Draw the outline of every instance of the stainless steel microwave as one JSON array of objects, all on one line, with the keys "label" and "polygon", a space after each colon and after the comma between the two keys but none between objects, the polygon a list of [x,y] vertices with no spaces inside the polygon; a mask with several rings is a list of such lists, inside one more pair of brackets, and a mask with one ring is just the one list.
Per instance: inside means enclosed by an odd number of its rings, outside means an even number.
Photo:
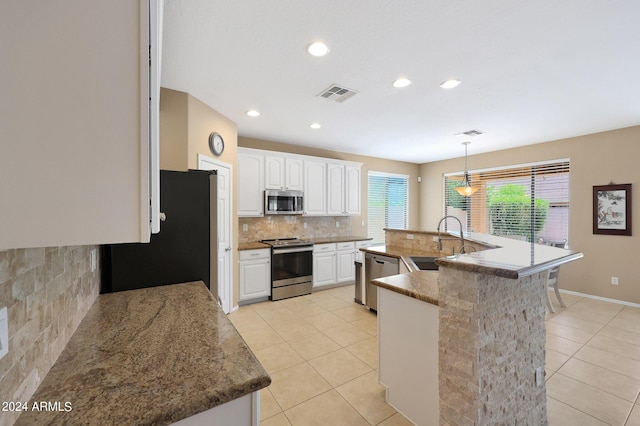
[{"label": "stainless steel microwave", "polygon": [[303,191],[291,190],[266,190],[264,196],[265,214],[269,215],[282,214],[286,215],[301,214],[303,213]]}]

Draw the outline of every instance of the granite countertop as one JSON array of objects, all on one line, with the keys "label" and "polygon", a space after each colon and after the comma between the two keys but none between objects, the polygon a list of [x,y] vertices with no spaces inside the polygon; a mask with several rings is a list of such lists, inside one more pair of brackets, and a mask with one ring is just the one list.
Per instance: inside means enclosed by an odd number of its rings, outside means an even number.
[{"label": "granite countertop", "polygon": [[431,304],[438,305],[439,301],[438,296],[439,292],[438,281],[439,271],[416,271],[372,280],[372,284]]},{"label": "granite countertop", "polygon": [[[438,265],[468,271],[516,279],[537,273],[583,257],[582,253],[555,247],[516,240],[509,238],[476,233],[465,233],[465,240],[495,247],[470,253],[439,257],[436,261]],[[360,250],[367,252],[401,258],[411,271],[411,265],[405,259],[409,256],[437,256],[440,255],[422,251],[418,248],[403,248],[384,246],[375,246]],[[455,233],[449,234],[456,237]]]},{"label": "granite countertop", "polygon": [[26,411],[19,417],[16,425],[48,424],[157,425],[169,424],[251,393],[269,385],[271,379],[202,282],[187,283],[100,295],[31,399],[30,406],[36,401],[70,402],[72,411]]},{"label": "granite countertop", "polygon": [[[371,240],[372,238],[365,237],[359,236],[338,236],[334,237],[304,238],[310,241],[314,244],[336,243],[358,241]],[[256,241],[249,242],[239,243],[238,248],[239,251],[246,250],[261,249],[268,248],[272,248],[269,245]]]}]

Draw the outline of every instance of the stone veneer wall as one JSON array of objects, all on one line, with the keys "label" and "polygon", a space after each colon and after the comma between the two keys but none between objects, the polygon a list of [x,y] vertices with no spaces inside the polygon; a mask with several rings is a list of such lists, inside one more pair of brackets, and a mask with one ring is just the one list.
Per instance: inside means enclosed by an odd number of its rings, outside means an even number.
[{"label": "stone veneer wall", "polygon": [[[0,307],[8,307],[9,331],[9,352],[0,361],[0,401],[28,401],[61,352],[97,297],[100,286],[100,274],[99,261],[95,272],[90,272],[90,251],[98,246],[76,246],[46,248],[18,249],[0,251]],[[12,425],[19,413],[1,412],[0,425]]]},{"label": "stone veneer wall", "polygon": [[441,267],[439,279],[439,337],[440,425],[457,425],[517,424],[538,425],[546,424],[546,389],[543,381],[538,387],[535,382],[535,369],[540,366],[544,372],[545,358],[545,310],[544,287],[547,271],[516,280]]},{"label": "stone veneer wall", "polygon": [[[447,256],[460,252],[460,240],[456,238],[446,235],[442,238],[453,238],[455,239],[442,239],[442,251],[439,252],[437,246],[437,232],[406,230],[391,230],[389,229],[385,231],[385,245],[390,246],[397,247],[409,250],[416,249],[420,253],[429,253],[438,254],[441,256]],[[484,250],[488,249],[484,245],[473,242],[465,241],[465,249],[469,251],[469,247],[473,247],[476,251]],[[413,239],[407,239],[408,235],[413,237]]]},{"label": "stone veneer wall", "polygon": [[[274,216],[256,217],[239,217],[239,243],[251,242],[266,239],[291,237],[304,238],[315,238],[345,236],[351,236],[351,222],[352,218],[347,216],[333,216],[315,217],[296,215],[272,215]],[[248,227],[247,231],[242,231],[245,223]],[[337,222],[340,227],[335,227]],[[307,228],[303,227],[306,222]]]}]

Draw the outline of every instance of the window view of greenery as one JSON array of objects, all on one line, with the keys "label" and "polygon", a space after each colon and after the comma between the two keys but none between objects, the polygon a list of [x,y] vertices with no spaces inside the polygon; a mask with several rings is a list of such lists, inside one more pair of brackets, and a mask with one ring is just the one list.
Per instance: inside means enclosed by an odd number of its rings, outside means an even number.
[{"label": "window view of greenery", "polygon": [[[461,195],[454,189],[464,184],[460,175],[445,176],[445,214],[458,217],[467,231],[485,233],[541,243],[568,240],[569,194],[569,162],[558,163],[509,168],[484,172],[471,173],[472,186],[480,189],[469,198]],[[452,221],[447,224],[448,229],[457,230],[457,226]]]}]

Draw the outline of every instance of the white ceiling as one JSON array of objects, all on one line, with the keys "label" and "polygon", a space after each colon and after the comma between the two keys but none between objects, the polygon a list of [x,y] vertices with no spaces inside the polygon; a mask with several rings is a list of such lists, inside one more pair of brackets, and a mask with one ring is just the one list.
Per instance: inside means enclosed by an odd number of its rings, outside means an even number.
[{"label": "white ceiling", "polygon": [[[394,0],[271,0],[165,0],[162,86],[189,93],[237,123],[239,135],[243,136],[417,163],[464,156],[463,140],[471,140],[469,155],[640,124],[640,0]],[[342,104],[316,97],[322,90],[335,83],[360,92]],[[323,58],[311,57],[305,47],[315,40],[323,40],[332,50]],[[442,90],[438,83],[450,78],[463,80],[456,89]],[[410,86],[399,90],[390,84],[401,75],[414,81]],[[471,129],[483,130],[483,135],[470,138],[453,135]],[[249,118],[244,113],[251,108],[262,112],[259,118]],[[309,128],[311,122],[319,122],[323,127],[316,131]]]}]

